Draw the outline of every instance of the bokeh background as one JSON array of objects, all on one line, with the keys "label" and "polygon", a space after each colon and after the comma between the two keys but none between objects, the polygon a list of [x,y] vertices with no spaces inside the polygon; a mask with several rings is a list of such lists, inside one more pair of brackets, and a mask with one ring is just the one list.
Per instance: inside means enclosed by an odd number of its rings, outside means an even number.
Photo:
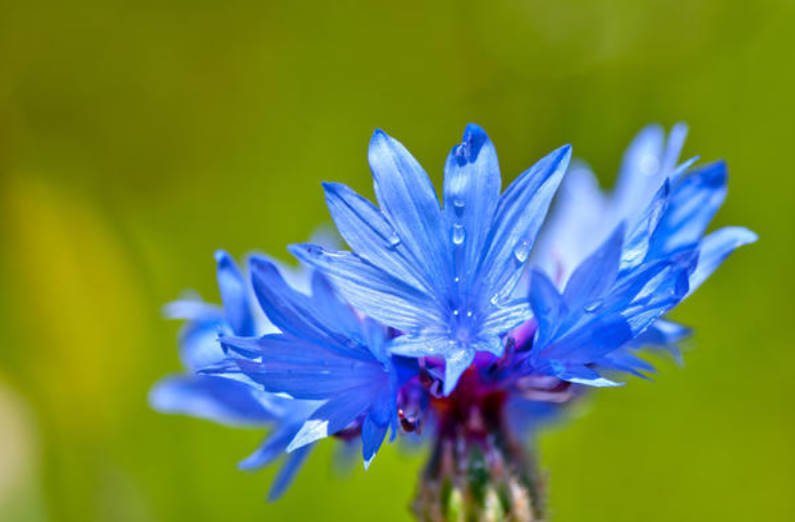
[{"label": "bokeh background", "polygon": [[682,369],[664,361],[655,382],[634,381],[622,389],[598,392],[569,422],[549,430],[541,441],[555,521],[795,521],[795,449],[793,311],[795,214],[792,152],[795,141],[795,7],[791,1],[693,0],[686,2],[492,0],[451,2],[121,1],[0,0],[0,520],[18,522],[293,520],[404,521],[423,454],[389,446],[368,471],[335,465],[334,443],[321,444],[286,496],[274,505],[263,500],[274,469],[254,475],[236,471],[234,464],[258,443],[263,434],[150,412],[145,399],[151,383],[179,368],[175,341],[178,325],[161,319],[160,306],[188,287],[215,301],[213,250],[222,246],[238,256],[257,248],[287,259],[285,244],[304,240],[327,219],[319,181],[338,180],[371,194],[365,149],[372,129],[382,127],[403,141],[439,182],[444,158],[469,120],[485,126],[498,146],[505,179],[510,179],[550,149],[569,141],[610,185],[626,143],[644,123],[687,121],[692,129],[684,155],[728,159],[731,171],[730,196],[716,224],[744,224],[759,232],[762,241],[738,252],[674,317],[698,329]]}]

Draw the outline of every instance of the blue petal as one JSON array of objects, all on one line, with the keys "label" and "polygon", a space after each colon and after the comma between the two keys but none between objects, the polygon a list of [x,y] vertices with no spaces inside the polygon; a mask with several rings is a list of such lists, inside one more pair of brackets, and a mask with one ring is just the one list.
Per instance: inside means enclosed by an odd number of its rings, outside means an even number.
[{"label": "blue petal", "polygon": [[303,425],[288,446],[287,451],[290,452],[323,438],[334,434],[343,429],[356,420],[359,415],[366,411],[376,397],[374,397],[372,387],[362,387],[341,392],[315,411]]},{"label": "blue petal", "polygon": [[258,398],[259,392],[242,383],[221,377],[205,376],[182,376],[167,378],[161,381],[150,391],[149,398],[150,406],[163,413],[182,414],[206,419],[228,425],[261,425],[275,419],[273,413],[266,407],[266,403]]},{"label": "blue petal", "polygon": [[191,321],[204,321],[215,322],[224,320],[224,315],[222,311],[218,306],[204,302],[198,298],[177,300],[166,304],[163,308],[164,316],[170,319],[183,319]]},{"label": "blue petal", "polygon": [[455,387],[461,375],[473,362],[475,354],[475,350],[471,348],[461,346],[459,349],[445,357],[445,375],[443,392],[445,396],[449,395]]},{"label": "blue petal", "polygon": [[395,278],[405,281],[414,286],[422,288],[424,283],[420,282],[426,275],[416,269],[416,265],[412,260],[412,254],[408,251],[395,230],[376,207],[343,184],[333,183],[324,183],[327,206],[340,233],[353,250],[362,258],[376,264]]},{"label": "blue petal", "polygon": [[[256,341],[261,350],[262,361],[235,360],[235,364],[251,379],[263,385],[269,393],[285,393],[297,399],[321,400],[338,393],[375,382],[387,381],[388,375],[384,365],[373,359],[369,352],[362,348],[337,346],[332,343],[321,345],[309,342],[300,338],[275,334],[265,336]],[[233,345],[244,344],[247,349],[245,337],[224,340]]]},{"label": "blue petal", "polygon": [[589,257],[579,265],[568,280],[563,297],[570,310],[579,310],[587,307],[598,301],[615,283],[620,261],[624,236],[624,224],[618,226],[609,238]]},{"label": "blue petal", "polygon": [[627,149],[622,164],[614,193],[614,203],[620,215],[629,217],[645,206],[653,194],[661,185],[667,173],[661,168],[665,136],[664,129],[658,125],[650,125],[640,131]]},{"label": "blue petal", "polygon": [[226,252],[219,250],[215,255],[217,266],[217,279],[227,321],[235,334],[243,336],[254,335],[255,324],[248,297],[248,288],[234,261]]},{"label": "blue petal", "polygon": [[532,253],[532,265],[539,267],[555,280],[561,283],[565,282],[573,269],[607,237],[614,219],[606,219],[609,207],[607,198],[600,190],[598,180],[587,166],[573,159],[562,181],[548,218],[544,224]]},{"label": "blue petal", "polygon": [[726,196],[726,166],[724,162],[717,162],[689,174],[673,187],[669,204],[656,230],[651,255],[661,256],[682,246],[690,245],[698,242]]},{"label": "blue petal", "polygon": [[326,251],[314,245],[290,245],[290,251],[303,262],[320,270],[331,279],[348,302],[371,317],[386,324],[402,330],[412,331],[431,321],[442,321],[439,311],[439,307],[431,297],[406,282],[395,278],[352,253]]},{"label": "blue petal", "polygon": [[[464,131],[462,143],[454,147],[448,157],[445,167],[444,190],[444,213],[448,236],[456,242],[460,240],[463,253],[460,266],[469,270],[474,270],[481,255],[488,232],[488,227],[483,225],[491,223],[499,201],[501,182],[498,162],[495,149],[485,132],[477,125],[469,124]],[[462,277],[472,277],[473,274],[458,273]]]},{"label": "blue petal", "polygon": [[362,427],[362,453],[366,470],[371,463],[382,443],[389,427],[389,423],[383,424],[376,423],[372,416],[368,415],[364,420]]},{"label": "blue petal", "polygon": [[321,309],[313,303],[309,296],[305,295],[290,287],[283,278],[276,265],[269,260],[261,257],[252,257],[249,262],[254,292],[263,310],[274,325],[283,331],[304,339],[325,342],[329,335],[333,335],[327,324],[334,324],[335,319],[328,316],[329,311]]},{"label": "blue petal", "polygon": [[516,179],[504,193],[497,208],[495,218],[487,239],[487,249],[477,272],[481,290],[497,292],[502,296],[509,295],[528,258],[539,229],[544,220],[551,201],[566,169],[571,155],[571,147],[567,145],[549,154]]},{"label": "blue petal", "polygon": [[431,182],[424,170],[403,145],[378,129],[371,139],[368,154],[369,161],[374,180],[375,193],[381,209],[392,225],[401,241],[405,243],[417,266],[424,269],[429,281],[437,281],[446,274],[444,269],[448,267],[448,243],[440,240],[442,236],[441,215],[438,199]]},{"label": "blue petal", "polygon": [[291,483],[294,478],[296,473],[303,463],[311,451],[313,446],[309,445],[297,449],[286,457],[286,461],[276,476],[269,492],[268,497],[268,501],[275,501],[284,493]]},{"label": "blue petal", "polygon": [[190,322],[180,331],[179,346],[180,358],[184,366],[188,369],[195,372],[215,365],[227,358],[219,341],[219,336],[231,333],[227,323],[221,319],[217,321]]},{"label": "blue petal", "polygon": [[689,293],[691,293],[701,285],[735,249],[741,246],[755,242],[758,238],[756,234],[746,228],[738,227],[725,227],[710,234],[701,241],[698,266],[690,277],[690,288]]},{"label": "blue petal", "polygon": [[288,444],[300,427],[300,424],[297,425],[285,424],[274,430],[258,449],[238,464],[238,469],[250,471],[261,468],[269,464],[281,456],[286,450]]},{"label": "blue petal", "polygon": [[543,272],[533,271],[531,277],[529,297],[535,319],[538,324],[536,344],[537,348],[545,347],[555,335],[563,320],[568,316],[569,312],[565,302],[553,284]]}]

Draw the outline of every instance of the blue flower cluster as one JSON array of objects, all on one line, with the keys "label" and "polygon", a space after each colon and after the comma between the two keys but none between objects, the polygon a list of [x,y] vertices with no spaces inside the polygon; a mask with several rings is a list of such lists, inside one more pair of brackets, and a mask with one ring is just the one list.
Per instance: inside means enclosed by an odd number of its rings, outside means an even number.
[{"label": "blue flower cluster", "polygon": [[728,227],[706,234],[706,228],[726,196],[726,166],[722,161],[693,169],[694,160],[678,161],[687,129],[678,124],[668,136],[656,125],[643,130],[628,149],[613,193],[603,193],[586,165],[572,161],[569,145],[551,152],[503,190],[495,147],[481,128],[470,124],[447,158],[441,206],[430,178],[401,143],[377,130],[368,147],[377,206],[340,183],[323,184],[333,222],[350,251],[311,243],[289,247],[304,267],[296,272],[260,255],[250,257],[245,277],[226,253],[216,254],[222,308],[196,300],[177,301],[166,308],[169,316],[188,320],[179,340],[186,374],[165,379],[152,390],[151,403],[159,411],[188,414],[224,423],[270,427],[270,436],[240,467],[257,469],[287,452],[287,460],[272,489],[271,499],[281,494],[315,442],[331,435],[351,444],[360,439],[365,466],[369,465],[387,435],[422,432],[440,437],[451,423],[472,420],[472,412],[503,419],[519,438],[527,438],[539,423],[588,387],[619,386],[621,373],[643,376],[654,368],[638,354],[644,349],[663,349],[678,356],[677,343],[690,332],[663,316],[695,290],[734,249],[757,239],[747,228]]}]

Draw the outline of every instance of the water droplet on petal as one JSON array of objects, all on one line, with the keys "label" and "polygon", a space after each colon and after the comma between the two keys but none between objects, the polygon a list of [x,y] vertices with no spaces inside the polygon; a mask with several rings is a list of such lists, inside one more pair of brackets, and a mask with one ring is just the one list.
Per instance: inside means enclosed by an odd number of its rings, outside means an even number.
[{"label": "water droplet on petal", "polygon": [[455,276],[453,280],[456,284],[460,283],[460,277],[456,276]]},{"label": "water droplet on petal", "polygon": [[463,213],[465,205],[464,200],[462,199],[457,198],[452,200],[452,202],[455,215],[460,217]]},{"label": "water droplet on petal", "polygon": [[473,312],[470,310],[469,309],[466,313],[466,317],[469,318],[473,317]]},{"label": "water droplet on petal", "polygon": [[456,245],[460,245],[464,243],[466,233],[463,225],[459,224],[454,224],[452,228],[452,242]]},{"label": "water droplet on petal", "polygon": [[520,240],[514,249],[514,255],[516,259],[519,263],[524,263],[528,258],[530,250],[530,246],[527,240]]},{"label": "water droplet on petal", "polygon": [[398,246],[401,242],[401,240],[399,236],[395,233],[393,233],[388,239],[389,246],[393,248]]},{"label": "water droplet on petal", "polygon": [[459,316],[460,312],[458,309],[454,309],[452,312],[453,315],[455,316]]}]

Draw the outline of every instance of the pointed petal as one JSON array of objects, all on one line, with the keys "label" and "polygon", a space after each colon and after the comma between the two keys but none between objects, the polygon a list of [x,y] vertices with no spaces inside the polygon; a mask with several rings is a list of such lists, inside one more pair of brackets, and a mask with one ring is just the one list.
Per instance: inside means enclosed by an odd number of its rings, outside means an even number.
[{"label": "pointed petal", "polygon": [[487,249],[478,271],[482,292],[498,292],[502,295],[509,295],[528,258],[539,229],[544,220],[551,201],[566,169],[571,155],[571,146],[564,146],[543,158],[527,171],[521,175],[510,185],[501,198],[487,241]]},{"label": "pointed petal", "polygon": [[414,286],[423,287],[421,280],[424,275],[420,270],[419,274],[411,256],[395,230],[376,207],[345,185],[336,183],[323,183],[327,205],[338,230],[348,244],[358,256],[377,265],[394,277],[405,281]]},{"label": "pointed petal", "polygon": [[474,349],[462,348],[457,350],[445,358],[445,373],[443,393],[446,397],[453,391],[461,375],[472,363],[474,359],[475,353]]},{"label": "pointed petal", "polygon": [[345,252],[330,252],[313,245],[290,245],[289,250],[298,258],[305,263],[318,269],[331,279],[347,301],[357,309],[364,311],[371,317],[385,324],[402,330],[413,331],[430,322],[441,321],[437,306],[428,295],[405,282],[395,278],[353,254]]},{"label": "pointed petal", "polygon": [[608,239],[584,261],[576,269],[568,281],[563,296],[569,310],[580,310],[587,307],[601,298],[612,287],[615,282],[618,271],[624,237],[624,224],[618,226]]},{"label": "pointed petal", "polygon": [[152,408],[163,413],[180,414],[202,418],[233,426],[245,425],[258,426],[273,420],[273,415],[258,398],[256,390],[242,383],[221,377],[205,376],[179,376],[164,379],[154,386],[149,395],[149,402]]},{"label": "pointed petal", "polygon": [[727,176],[725,162],[717,162],[689,174],[673,187],[668,206],[655,232],[651,255],[662,256],[680,247],[696,243],[700,240],[709,223],[725,198]]},{"label": "pointed petal", "polygon": [[[475,269],[488,233],[488,227],[483,225],[491,222],[499,201],[501,182],[496,152],[492,143],[484,131],[476,125],[469,123],[464,132],[462,143],[454,147],[448,157],[445,167],[444,190],[444,214],[448,237],[458,236],[463,250],[461,265],[464,270],[471,271]],[[460,273],[459,276],[469,277],[473,274]]]},{"label": "pointed petal", "polygon": [[499,305],[491,308],[487,316],[481,325],[481,336],[488,336],[492,335],[497,336],[504,334],[510,330],[532,318],[533,314],[529,301],[525,298],[512,301],[503,305]]},{"label": "pointed petal", "polygon": [[364,420],[362,427],[362,452],[365,469],[367,469],[375,456],[383,441],[389,428],[389,424],[378,424],[368,415]]},{"label": "pointed petal", "polygon": [[248,290],[245,282],[233,259],[224,251],[220,250],[215,253],[217,265],[217,278],[226,317],[235,335],[254,335],[254,320],[248,299]]},{"label": "pointed petal", "polygon": [[542,271],[532,271],[529,298],[536,322],[538,323],[536,345],[537,350],[543,348],[553,338],[564,319],[569,313],[568,309],[564,300],[548,277]]},{"label": "pointed petal", "polygon": [[321,315],[308,297],[289,286],[284,279],[275,264],[264,257],[252,256],[249,262],[254,292],[261,307],[272,323],[284,332],[292,334],[302,338],[323,341],[327,338],[329,332],[325,325],[320,322]]},{"label": "pointed petal", "polygon": [[280,498],[292,482],[296,474],[311,451],[313,446],[307,445],[296,450],[287,456],[284,464],[276,476],[268,494],[268,501],[272,502]]},{"label": "pointed petal", "polygon": [[725,227],[710,234],[701,241],[699,259],[696,269],[690,277],[690,287],[688,295],[698,288],[736,248],[756,241],[758,237],[754,232],[742,227]]},{"label": "pointed petal", "polygon": [[438,200],[432,184],[424,170],[403,145],[378,129],[371,138],[368,154],[369,161],[374,180],[375,193],[382,211],[394,228],[401,241],[405,243],[416,265],[424,269],[428,281],[439,281],[446,273],[444,269],[448,268],[447,242],[442,240],[441,214]]},{"label": "pointed petal", "polygon": [[363,387],[344,392],[331,399],[315,411],[303,425],[288,446],[287,451],[291,452],[301,447],[331,435],[345,428],[367,409],[374,400],[371,387]]}]

